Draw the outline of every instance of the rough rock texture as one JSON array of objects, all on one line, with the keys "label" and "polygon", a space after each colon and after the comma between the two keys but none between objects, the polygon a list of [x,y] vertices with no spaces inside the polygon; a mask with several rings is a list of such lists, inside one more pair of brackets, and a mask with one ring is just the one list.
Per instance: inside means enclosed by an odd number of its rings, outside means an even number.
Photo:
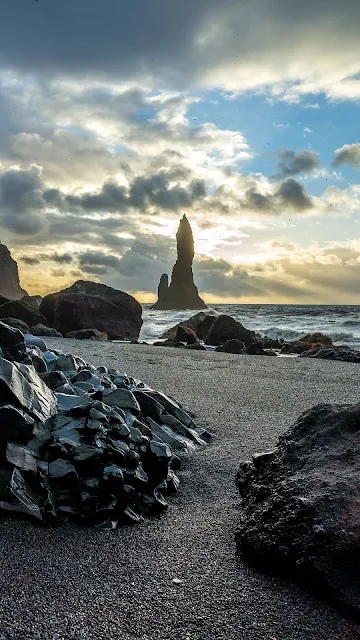
[{"label": "rough rock texture", "polygon": [[[243,342],[246,346],[253,342],[256,342],[256,340],[254,332],[247,329],[233,318],[226,315],[219,315],[211,325],[209,330],[204,337],[205,344],[217,346],[223,344],[228,340],[237,339]],[[205,318],[204,322],[209,322],[209,320]]]},{"label": "rough rock texture", "polygon": [[42,297],[39,295],[35,295],[31,296],[27,295],[21,299],[23,303],[27,304],[27,305],[36,310],[39,310],[42,301]]},{"label": "rough rock texture", "polygon": [[53,525],[64,518],[112,529],[122,522],[139,522],[143,514],[162,512],[168,506],[164,496],[177,490],[180,482],[174,470],[179,469],[182,457],[205,445],[211,436],[207,431],[197,427],[190,416],[174,400],[117,370],[94,366],[71,354],[48,350],[42,338],[26,335],[0,322],[0,349],[0,383],[0,511],[23,516]]},{"label": "rough rock texture", "polygon": [[29,327],[26,323],[21,320],[17,319],[19,318],[13,318],[9,317],[7,318],[3,318],[2,321],[3,322],[9,326],[18,329],[24,333],[28,333],[29,329]]},{"label": "rough rock texture", "polygon": [[230,339],[232,340],[227,340],[224,344],[216,347],[216,351],[221,352],[229,353],[238,354],[244,353],[245,348],[245,344],[240,340],[236,339]]},{"label": "rough rock texture", "polygon": [[0,318],[2,319],[10,317],[15,318],[24,322],[29,326],[35,325],[40,323],[46,325],[47,321],[44,315],[22,300],[12,300],[0,306]]},{"label": "rough rock texture", "polygon": [[195,333],[200,340],[199,330],[202,325],[205,318],[209,317],[211,320],[211,325],[215,320],[216,316],[214,312],[210,310],[206,311],[201,311],[186,320],[182,321],[176,325],[165,331],[160,337],[164,339],[174,339],[179,327],[190,329],[195,332]]},{"label": "rough rock texture", "polygon": [[138,339],[142,323],[142,309],[140,304],[131,296],[126,293],[119,291],[105,285],[88,281],[77,281],[72,286],[57,293],[51,294],[44,298],[40,306],[40,311],[47,318],[48,323],[63,334],[84,329],[96,329],[107,334],[110,339]]},{"label": "rough rock texture", "polygon": [[272,451],[253,455],[253,461],[241,463],[237,477],[237,483],[242,499],[240,524],[236,536],[238,548],[248,558],[263,567],[283,570],[300,579],[311,588],[316,588],[318,594],[327,595],[360,616],[360,404],[352,405],[318,405],[301,416],[292,428],[279,439],[277,448]]},{"label": "rough rock texture", "polygon": [[173,269],[170,286],[166,287],[165,273],[162,275],[159,286],[159,299],[152,308],[159,310],[182,309],[205,309],[207,307],[203,300],[199,297],[197,288],[194,283],[192,268],[194,256],[194,244],[192,231],[189,223],[185,215],[181,220],[176,236],[177,240],[177,260]]},{"label": "rough rock texture", "polygon": [[320,347],[332,345],[332,341],[331,337],[321,333],[315,333],[311,334],[308,334],[304,336],[297,340],[287,343],[282,346],[282,353],[291,354],[300,354],[311,349],[316,349]]},{"label": "rough rock texture", "polygon": [[70,332],[65,335],[66,338],[79,339],[105,340],[109,339],[105,332],[101,332],[96,329],[82,329],[78,331],[74,331]]},{"label": "rough rock texture", "polygon": [[306,357],[331,360],[336,360],[346,362],[360,363],[360,351],[354,351],[349,346],[344,345],[342,346],[330,346],[316,347],[312,349],[305,351],[301,353],[301,357]]},{"label": "rough rock texture", "polygon": [[50,327],[48,327],[40,323],[39,323],[29,329],[29,333],[35,336],[56,337],[63,337],[62,334],[55,329]]},{"label": "rough rock texture", "polygon": [[28,294],[25,290],[21,288],[19,278],[17,263],[11,256],[9,249],[5,245],[0,243],[0,295],[12,300],[17,300]]}]

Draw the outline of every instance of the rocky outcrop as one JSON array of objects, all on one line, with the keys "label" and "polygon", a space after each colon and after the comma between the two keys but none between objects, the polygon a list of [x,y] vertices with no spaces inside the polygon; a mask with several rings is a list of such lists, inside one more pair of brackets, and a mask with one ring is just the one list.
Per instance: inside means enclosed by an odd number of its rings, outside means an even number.
[{"label": "rocky outcrop", "polygon": [[12,257],[10,252],[6,245],[0,243],[0,294],[6,298],[12,300],[17,300],[28,294],[25,290],[21,288],[19,279],[18,268],[16,261]]},{"label": "rocky outcrop", "polygon": [[47,319],[50,325],[65,335],[71,332],[83,329],[96,329],[107,334],[110,339],[138,339],[142,323],[142,309],[140,304],[129,294],[119,291],[105,285],[88,281],[77,281],[72,286],[57,293],[50,294],[43,299],[39,310]]},{"label": "rocky outcrop", "polygon": [[[209,329],[204,336],[203,339],[206,344],[216,346],[221,345],[228,341],[228,340],[235,339],[242,341],[246,346],[253,342],[256,342],[255,333],[247,329],[240,323],[230,316],[224,315],[216,316],[214,321],[210,323],[211,316],[209,319],[204,319],[204,324],[210,324]],[[200,325],[200,331],[204,328]]]},{"label": "rocky outcrop", "polygon": [[31,327],[30,328],[28,332],[33,335],[35,336],[54,337],[63,337],[62,334],[55,329],[50,327],[48,327],[40,323],[36,325]]},{"label": "rocky outcrop", "polygon": [[326,360],[332,360],[346,362],[360,363],[360,351],[351,349],[349,346],[343,345],[341,346],[325,346],[311,349],[305,351],[300,354],[302,358],[303,357],[314,358]]},{"label": "rocky outcrop", "polygon": [[183,309],[203,309],[207,308],[205,303],[198,294],[198,290],[194,283],[192,267],[194,256],[194,244],[192,231],[189,223],[185,215],[184,215],[180,222],[176,237],[177,241],[177,260],[174,266],[170,285],[168,286],[167,275],[162,274],[158,290],[159,297],[152,309],[160,310]]},{"label": "rocky outcrop", "polygon": [[174,339],[176,335],[179,328],[183,328],[192,330],[200,340],[200,333],[202,336],[203,332],[199,330],[202,325],[205,318],[209,316],[212,324],[215,320],[216,316],[213,311],[209,310],[210,311],[201,311],[188,319],[181,322],[167,330],[162,334],[161,338],[168,339]]},{"label": "rocky outcrop", "polygon": [[336,406],[319,405],[302,415],[291,429],[279,439],[278,445],[273,451],[255,454],[252,461],[241,463],[237,477],[237,483],[242,499],[240,522],[236,537],[238,547],[244,556],[264,568],[285,571],[293,577],[299,578],[310,588],[316,587],[318,594],[325,594],[360,615],[360,404]]},{"label": "rocky outcrop", "polygon": [[300,354],[311,349],[316,349],[320,347],[332,345],[332,341],[331,337],[321,333],[315,333],[311,334],[308,334],[302,337],[297,340],[287,343],[283,345],[281,351],[285,354]]},{"label": "rocky outcrop", "polygon": [[70,518],[79,524],[95,525],[114,530],[121,522],[138,523],[144,515],[158,514],[167,508],[166,495],[178,490],[180,481],[174,470],[179,469],[183,458],[197,449],[205,447],[210,437],[206,430],[199,428],[176,401],[117,370],[94,366],[71,354],[50,351],[39,337],[26,336],[0,322],[0,392],[2,403],[0,407],[0,511],[2,516],[9,514],[34,519],[45,525],[54,525]]},{"label": "rocky outcrop", "polygon": [[29,327],[40,323],[47,325],[47,321],[44,315],[28,304],[26,300],[22,299],[23,300],[12,300],[0,306],[0,319],[4,319],[10,317],[25,322]]}]

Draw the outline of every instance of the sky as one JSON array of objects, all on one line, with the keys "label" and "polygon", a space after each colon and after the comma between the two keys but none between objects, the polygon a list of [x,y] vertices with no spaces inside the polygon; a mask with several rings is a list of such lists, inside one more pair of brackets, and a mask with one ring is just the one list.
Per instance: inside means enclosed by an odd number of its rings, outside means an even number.
[{"label": "sky", "polygon": [[32,294],[46,294],[64,288],[79,279],[92,279],[134,294],[142,303],[155,300],[160,274],[171,271],[176,255],[175,233],[180,219],[185,212],[193,228],[196,254],[194,273],[201,296],[209,303],[219,302],[323,304],[360,304],[360,3],[353,0],[246,0],[132,0],[11,0],[2,3],[0,26],[0,236],[18,262],[22,285]]}]

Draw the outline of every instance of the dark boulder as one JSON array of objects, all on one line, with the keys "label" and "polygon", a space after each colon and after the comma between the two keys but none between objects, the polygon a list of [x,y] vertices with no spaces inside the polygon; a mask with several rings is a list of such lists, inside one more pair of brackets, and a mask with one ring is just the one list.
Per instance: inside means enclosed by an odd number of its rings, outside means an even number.
[{"label": "dark boulder", "polygon": [[278,571],[283,571],[300,580],[308,587],[317,589],[317,593],[326,595],[360,616],[360,511],[359,507],[360,485],[360,404],[334,406],[320,404],[302,415],[288,432],[280,437],[277,447],[272,451],[254,455],[252,461],[241,463],[237,476],[237,483],[242,499],[240,522],[236,535],[237,545],[244,556],[261,567]]},{"label": "dark boulder", "polygon": [[321,359],[332,360],[347,362],[360,363],[360,351],[356,350],[353,350],[349,347],[344,345],[342,346],[330,346],[316,347],[312,349],[305,351],[301,353],[301,357],[305,357]]},{"label": "dark boulder", "polygon": [[245,348],[245,344],[241,340],[235,339],[230,339],[232,340],[227,340],[224,344],[216,347],[216,351],[221,352],[236,354],[239,354],[244,353]]},{"label": "dark boulder", "polygon": [[196,344],[199,342],[195,333],[192,329],[185,327],[178,326],[175,336],[174,340],[177,341],[186,343],[188,345]]},{"label": "dark boulder", "polygon": [[18,328],[14,328],[0,321],[0,356],[2,355],[7,359],[17,362],[26,362],[27,356],[26,351],[26,347],[23,333]]},{"label": "dark boulder", "polygon": [[192,330],[194,332],[198,339],[203,339],[203,330],[201,331],[201,335],[199,335],[199,328],[202,327],[205,318],[209,317],[210,319],[209,327],[215,321],[216,315],[211,311],[200,311],[200,312],[181,322],[167,330],[161,335],[161,338],[166,339],[175,339],[177,332],[179,328],[184,328]]},{"label": "dark boulder", "polygon": [[160,281],[158,291],[158,301],[153,305],[152,309],[160,310],[181,309],[207,309],[206,305],[199,295],[198,290],[194,282],[192,267],[194,256],[194,242],[191,227],[185,215],[184,215],[180,222],[176,236],[177,242],[177,259],[172,272],[171,284],[168,286],[167,274],[162,275]]},{"label": "dark boulder", "polygon": [[102,284],[86,281],[78,281],[69,288],[47,296],[43,299],[40,308],[41,313],[47,318],[48,324],[54,327],[64,335],[73,331],[77,331],[91,327],[107,334],[110,339],[138,339],[142,323],[142,307],[132,296]]},{"label": "dark boulder", "polygon": [[184,346],[182,342],[170,339],[167,340],[154,342],[153,345],[153,346],[172,347],[178,347],[176,348],[182,347]]},{"label": "dark boulder", "polygon": [[22,322],[24,321],[17,319],[19,318],[13,318],[9,317],[7,318],[3,318],[2,321],[5,324],[11,327],[19,329],[20,331],[24,333],[28,333],[29,331],[29,327],[26,322]]},{"label": "dark boulder", "polygon": [[316,349],[323,346],[327,346],[332,345],[332,341],[331,337],[321,333],[314,333],[312,334],[308,334],[302,337],[297,340],[284,344],[281,349],[282,353],[287,354],[300,354],[311,349]]},{"label": "dark boulder", "polygon": [[245,350],[246,354],[251,355],[267,355],[267,353],[263,348],[261,342],[252,342],[246,346]]},{"label": "dark boulder", "polygon": [[[246,346],[256,341],[254,332],[247,329],[240,323],[233,318],[227,315],[220,315],[212,322],[208,332],[203,338],[206,344],[217,346],[223,344],[228,340],[237,339],[243,342]],[[205,317],[203,323],[210,323],[209,319]]]},{"label": "dark boulder", "polygon": [[70,332],[65,335],[65,338],[79,339],[82,340],[88,339],[95,340],[106,340],[109,338],[105,332],[101,332],[96,329],[80,329],[82,330],[74,331]]},{"label": "dark boulder", "polygon": [[29,306],[21,300],[14,300],[6,303],[0,306],[0,318],[3,319],[11,317],[18,319],[26,323],[29,327],[35,325],[39,323],[47,324],[46,318],[38,311]]},{"label": "dark boulder", "polygon": [[197,342],[198,343],[188,344],[185,347],[185,349],[196,350],[206,350],[206,347],[205,347],[201,344]]},{"label": "dark boulder", "polygon": [[280,349],[284,346],[284,341],[282,340],[274,339],[267,336],[263,337],[260,337],[259,340],[261,344],[264,349]]},{"label": "dark boulder", "polygon": [[30,328],[29,331],[32,335],[36,336],[53,337],[58,337],[63,338],[62,334],[55,329],[50,327],[48,327],[40,323]]}]

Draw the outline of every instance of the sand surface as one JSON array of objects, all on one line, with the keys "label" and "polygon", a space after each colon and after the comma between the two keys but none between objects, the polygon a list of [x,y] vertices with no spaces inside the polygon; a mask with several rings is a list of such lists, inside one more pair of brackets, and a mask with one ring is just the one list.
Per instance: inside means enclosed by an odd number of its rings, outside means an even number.
[{"label": "sand surface", "polygon": [[[103,364],[121,369],[172,395],[195,414],[198,423],[211,429],[217,435],[212,445],[188,461],[183,470],[180,492],[172,500],[167,514],[137,527],[126,527],[115,532],[87,529],[66,525],[52,530],[7,519],[0,522],[1,555],[0,572],[0,640],[62,639],[177,640],[355,640],[360,638],[360,628],[346,621],[325,603],[319,601],[289,581],[264,575],[248,566],[236,555],[234,536],[239,510],[239,498],[233,481],[239,460],[250,456],[253,452],[271,447],[302,411],[317,403],[350,403],[359,401],[359,365],[311,360],[229,355],[211,352],[197,352],[140,345],[124,345],[49,339],[49,346],[78,354],[94,364]],[[172,584],[174,577],[183,580],[181,585]]]}]

